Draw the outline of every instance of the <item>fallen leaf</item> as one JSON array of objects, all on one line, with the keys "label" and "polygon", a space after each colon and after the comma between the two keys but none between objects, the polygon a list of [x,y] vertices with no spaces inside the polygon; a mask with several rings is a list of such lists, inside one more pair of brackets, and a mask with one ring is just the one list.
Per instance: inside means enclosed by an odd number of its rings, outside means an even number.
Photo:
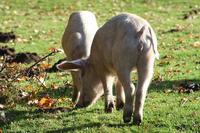
[{"label": "fallen leaf", "polygon": [[191,45],[195,48],[200,48],[200,42],[198,40],[197,42],[195,42]]},{"label": "fallen leaf", "polygon": [[173,92],[172,89],[166,89],[165,88],[164,93],[169,93]]},{"label": "fallen leaf", "polygon": [[33,90],[33,86],[32,85],[29,85],[25,86],[25,89],[29,91],[32,91]]},{"label": "fallen leaf", "polygon": [[185,38],[184,38],[181,37],[176,40],[180,43],[185,43],[186,42]]},{"label": "fallen leaf", "polygon": [[39,67],[43,70],[49,69],[51,66],[49,63],[41,63]]},{"label": "fallen leaf", "polygon": [[19,90],[18,99],[22,100],[20,99],[26,99],[27,98],[29,94],[23,90]]},{"label": "fallen leaf", "polygon": [[4,105],[2,104],[0,104],[0,109],[4,109]]},{"label": "fallen leaf", "polygon": [[20,81],[26,81],[27,79],[27,77],[23,76],[18,78],[17,79],[18,83]]},{"label": "fallen leaf", "polygon": [[59,49],[51,47],[50,49],[49,47],[49,51],[56,53],[59,52],[63,53],[65,52],[61,49]]},{"label": "fallen leaf", "polygon": [[39,100],[38,105],[38,106],[42,108],[45,107],[51,107],[55,104],[55,100],[49,97],[50,96],[47,96],[43,97]]},{"label": "fallen leaf", "polygon": [[40,102],[36,99],[32,100],[30,100],[28,101],[28,105],[38,105],[38,102]]},{"label": "fallen leaf", "polygon": [[72,102],[70,98],[68,98],[62,97],[64,98],[59,98],[57,101],[61,103],[64,102]]}]

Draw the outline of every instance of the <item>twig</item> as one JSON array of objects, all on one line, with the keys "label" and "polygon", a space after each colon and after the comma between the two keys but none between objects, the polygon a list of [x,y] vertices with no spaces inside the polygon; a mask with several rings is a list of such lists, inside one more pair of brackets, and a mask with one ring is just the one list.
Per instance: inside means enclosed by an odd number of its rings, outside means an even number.
[{"label": "twig", "polygon": [[39,83],[40,81],[40,85],[41,84],[43,88],[47,89],[47,88],[44,83],[44,81],[41,81],[36,75],[35,77],[38,81]]},{"label": "twig", "polygon": [[11,81],[9,82],[13,82],[14,81],[21,76],[26,74],[28,72],[35,66],[39,63],[44,60],[48,57],[55,53],[61,52],[57,50],[55,50],[53,51],[40,59],[40,60],[37,61],[32,65],[26,69],[24,70],[20,73]]}]

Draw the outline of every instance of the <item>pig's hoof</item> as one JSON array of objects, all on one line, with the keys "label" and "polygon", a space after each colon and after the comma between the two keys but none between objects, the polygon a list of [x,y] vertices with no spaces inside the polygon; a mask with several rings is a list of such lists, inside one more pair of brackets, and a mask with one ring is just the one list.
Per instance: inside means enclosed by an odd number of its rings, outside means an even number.
[{"label": "pig's hoof", "polygon": [[124,103],[122,102],[120,102],[116,104],[116,109],[118,110],[123,109],[124,105]]},{"label": "pig's hoof", "polygon": [[124,123],[129,123],[131,121],[131,117],[124,117],[126,116],[123,117]]},{"label": "pig's hoof", "polygon": [[105,112],[108,113],[112,113],[112,112],[114,108],[114,104],[115,103],[111,102],[107,104],[106,104],[105,108]]},{"label": "pig's hoof", "polygon": [[142,121],[141,117],[134,117],[133,122],[133,124],[140,126],[142,122]]},{"label": "pig's hoof", "polygon": [[125,124],[126,123],[127,123],[131,121],[132,113],[131,111],[125,111],[124,109],[123,119]]},{"label": "pig's hoof", "polygon": [[83,108],[84,107],[83,104],[77,104],[76,103],[75,108]]},{"label": "pig's hoof", "polygon": [[72,102],[75,103],[77,102],[77,98],[76,97],[72,97]]}]

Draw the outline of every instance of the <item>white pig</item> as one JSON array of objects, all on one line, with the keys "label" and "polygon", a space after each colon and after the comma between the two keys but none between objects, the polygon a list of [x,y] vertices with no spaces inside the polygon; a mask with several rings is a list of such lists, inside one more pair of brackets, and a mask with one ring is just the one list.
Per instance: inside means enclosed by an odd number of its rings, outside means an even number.
[{"label": "white pig", "polygon": [[[66,55],[68,60],[82,59],[87,58],[90,54],[90,52],[92,41],[96,32],[98,28],[95,15],[91,12],[87,11],[79,11],[71,14],[66,28],[62,38],[62,46]],[[72,99],[72,101],[76,103],[77,102],[79,98],[82,85],[81,84],[81,75],[80,71],[73,71],[72,73],[71,71],[73,81],[74,89]]]},{"label": "white pig", "polygon": [[[124,122],[130,122],[133,113],[133,122],[136,124],[141,124],[143,117],[143,113],[144,103],[148,88],[152,78],[153,74],[153,70],[155,58],[158,58],[159,55],[157,49],[157,39],[155,34],[152,28],[148,22],[142,18],[136,15],[128,13],[123,13],[112,18],[99,29],[95,35],[92,45],[91,52],[89,58],[70,61],[65,61],[61,63],[56,67],[63,70],[72,69],[78,69],[83,72],[82,81],[82,90],[79,101],[77,105],[83,107],[90,105],[96,101],[103,92],[99,87],[102,83],[103,86],[105,99],[105,110],[109,112],[112,110],[114,102],[113,97],[112,90],[113,82],[114,78],[117,78],[119,82],[118,85],[121,89],[121,84],[125,93],[125,103],[124,107],[123,118]],[[135,88],[131,81],[131,70],[137,69],[138,81],[136,89]]]}]

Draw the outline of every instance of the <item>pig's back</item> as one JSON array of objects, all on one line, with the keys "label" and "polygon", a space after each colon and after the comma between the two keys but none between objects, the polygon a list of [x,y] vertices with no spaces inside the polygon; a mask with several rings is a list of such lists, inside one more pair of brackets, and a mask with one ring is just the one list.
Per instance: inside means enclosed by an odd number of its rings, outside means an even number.
[{"label": "pig's back", "polygon": [[94,63],[98,69],[107,70],[105,71],[112,72],[110,71],[115,72],[116,70],[117,69],[125,67],[129,67],[131,69],[135,66],[138,56],[138,44],[139,46],[138,39],[135,33],[140,30],[142,26],[146,25],[148,26],[149,25],[147,21],[146,21],[140,17],[133,14],[125,13],[119,15],[112,18],[98,30],[96,34],[92,45],[91,54],[90,58]]}]

